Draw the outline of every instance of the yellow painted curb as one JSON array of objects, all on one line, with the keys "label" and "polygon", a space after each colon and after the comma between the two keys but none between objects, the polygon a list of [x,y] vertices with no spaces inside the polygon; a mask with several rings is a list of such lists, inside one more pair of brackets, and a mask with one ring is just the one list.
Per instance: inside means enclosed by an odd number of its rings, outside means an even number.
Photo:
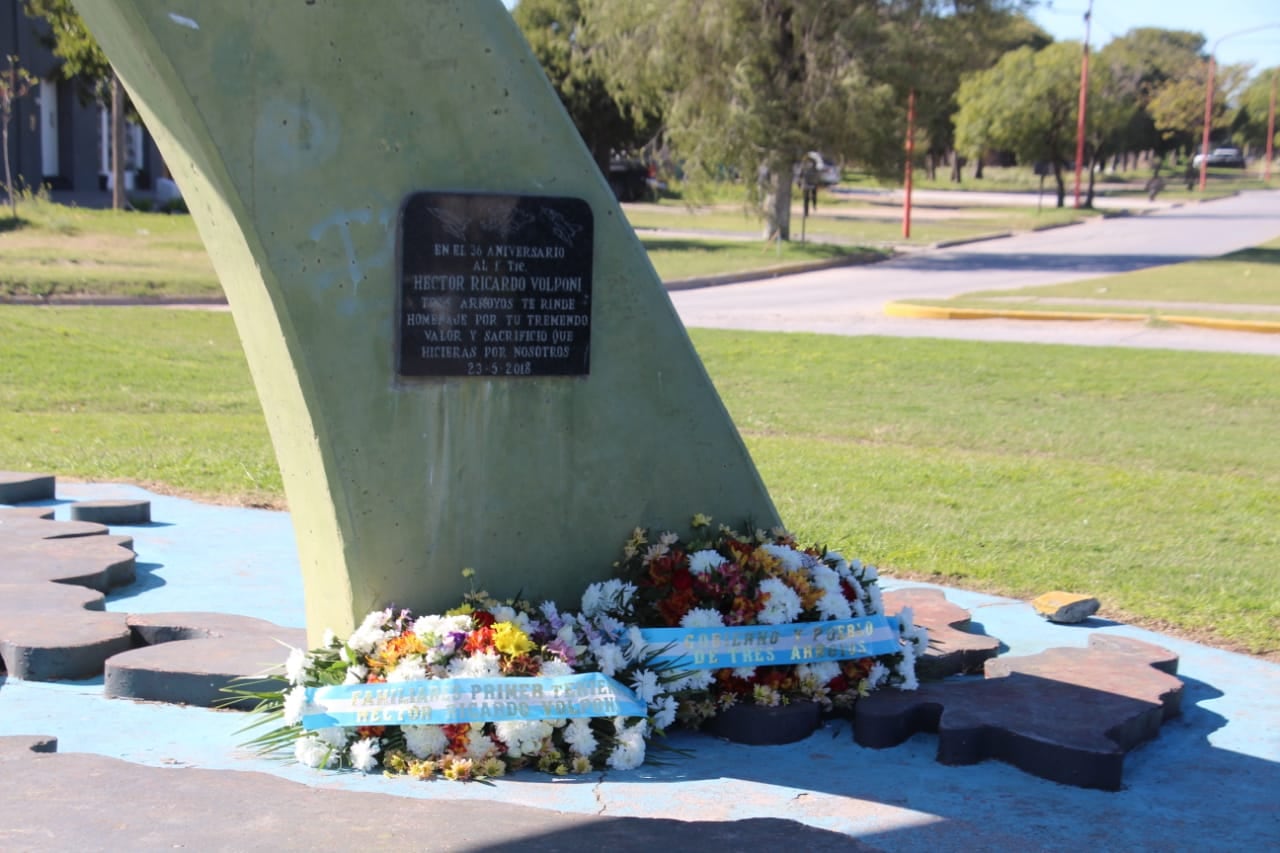
[{"label": "yellow painted curb", "polygon": [[[884,312],[886,316],[917,319],[951,319],[956,320],[989,319],[1005,319],[1055,321],[1092,321],[1097,320],[1148,321],[1153,319],[1150,315],[1080,312],[1029,311],[987,309],[951,308],[893,302],[885,305]],[[1280,334],[1280,322],[1238,320],[1175,315],[1155,315],[1154,319],[1172,324],[1187,325],[1220,330]]]}]

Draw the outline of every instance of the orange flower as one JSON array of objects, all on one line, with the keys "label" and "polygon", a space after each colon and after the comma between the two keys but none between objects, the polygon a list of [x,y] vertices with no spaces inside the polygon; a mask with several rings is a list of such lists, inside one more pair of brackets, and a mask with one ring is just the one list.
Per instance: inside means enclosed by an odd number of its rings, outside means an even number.
[{"label": "orange flower", "polygon": [[493,632],[493,628],[478,628],[468,634],[464,647],[465,651],[472,654],[494,651]]}]

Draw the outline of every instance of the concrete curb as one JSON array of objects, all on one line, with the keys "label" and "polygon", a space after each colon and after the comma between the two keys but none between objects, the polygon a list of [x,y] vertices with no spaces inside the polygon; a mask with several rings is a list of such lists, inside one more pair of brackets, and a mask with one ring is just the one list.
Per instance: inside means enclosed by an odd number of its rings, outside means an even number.
[{"label": "concrete curb", "polygon": [[892,257],[892,252],[881,256],[873,255],[859,255],[805,263],[785,264],[758,269],[717,275],[687,278],[663,282],[664,288],[669,291],[694,289],[759,280],[765,280],[783,276],[849,266],[877,263]]},{"label": "concrete curb", "polygon": [[[1053,321],[1086,321],[1109,320],[1145,322],[1153,318],[1149,315],[1100,312],[1031,311],[985,309],[951,308],[892,302],[884,306],[885,316],[914,319],[967,320],[1002,319]],[[1239,331],[1280,334],[1280,322],[1256,321],[1247,321],[1190,316],[1157,314],[1156,319],[1167,323],[1227,331]]]},{"label": "concrete curb", "polygon": [[1014,232],[1010,231],[1004,231],[994,233],[946,241],[942,241],[932,244],[931,248],[938,249],[949,248],[968,244],[1012,237]]}]

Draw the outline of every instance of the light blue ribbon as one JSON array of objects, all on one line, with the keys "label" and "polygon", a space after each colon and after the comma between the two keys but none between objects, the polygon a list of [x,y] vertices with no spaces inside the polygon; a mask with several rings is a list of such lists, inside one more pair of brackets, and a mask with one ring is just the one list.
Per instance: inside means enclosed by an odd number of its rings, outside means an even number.
[{"label": "light blue ribbon", "polygon": [[897,619],[877,615],[854,619],[775,625],[644,629],[640,632],[646,644],[645,654],[651,665],[664,665],[684,671],[761,666],[776,666],[846,660],[899,653],[900,647]]},{"label": "light blue ribbon", "polygon": [[630,689],[604,674],[596,672],[557,677],[445,678],[386,683],[342,685],[306,689],[307,705],[302,718],[303,729],[311,730],[333,726],[434,725],[610,716],[643,717],[648,713],[645,705]]}]

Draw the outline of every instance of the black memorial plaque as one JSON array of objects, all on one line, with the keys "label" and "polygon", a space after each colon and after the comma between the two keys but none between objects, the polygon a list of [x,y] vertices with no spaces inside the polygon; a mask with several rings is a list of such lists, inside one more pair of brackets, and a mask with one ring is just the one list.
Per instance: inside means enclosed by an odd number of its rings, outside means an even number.
[{"label": "black memorial plaque", "polygon": [[584,200],[574,198],[430,192],[413,193],[404,204],[400,221],[400,291],[398,322],[398,373],[403,376],[472,376],[477,378],[585,375],[589,373],[593,231],[592,210]]}]

